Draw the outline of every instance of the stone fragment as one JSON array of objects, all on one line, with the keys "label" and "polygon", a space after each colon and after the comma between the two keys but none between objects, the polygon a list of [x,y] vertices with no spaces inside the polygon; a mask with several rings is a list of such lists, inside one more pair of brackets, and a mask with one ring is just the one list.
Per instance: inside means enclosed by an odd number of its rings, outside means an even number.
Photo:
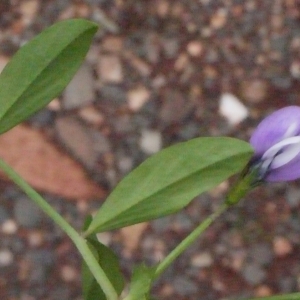
[{"label": "stone fragment", "polygon": [[245,119],[246,119],[249,113],[247,107],[243,104],[240,101],[237,97],[232,94],[228,93],[225,93],[221,95],[219,107],[219,111],[222,116],[226,118],[230,125],[236,125],[240,123]]},{"label": "stone fragment", "polygon": [[148,89],[146,87],[142,86],[139,86],[135,88],[128,91],[127,96],[127,100],[129,109],[135,112],[139,111],[143,106],[149,99],[150,97],[150,93]]},{"label": "stone fragment", "polygon": [[28,228],[33,228],[39,226],[40,222],[42,218],[42,212],[38,206],[32,201],[25,197],[22,197],[16,201],[14,208],[14,217],[19,225]]},{"label": "stone fragment", "polygon": [[13,256],[12,252],[7,249],[4,249],[0,250],[0,265],[1,267],[5,267],[11,265],[13,262]]},{"label": "stone fragment", "polygon": [[213,258],[209,252],[204,252],[194,255],[191,259],[191,265],[195,267],[202,268],[210,267],[211,266],[213,262]]},{"label": "stone fragment", "polygon": [[94,77],[93,79],[92,71],[91,67],[85,63],[80,68],[75,75],[64,91],[62,100],[63,108],[67,110],[85,106],[93,102],[95,98]]},{"label": "stone fragment", "polygon": [[267,82],[261,79],[253,79],[251,80],[247,80],[242,83],[241,88],[241,95],[245,100],[246,101],[252,104],[257,104],[261,102],[267,98],[268,92],[269,87]]},{"label": "stone fragment", "polygon": [[167,126],[175,123],[179,123],[183,121],[192,111],[194,107],[194,105],[184,94],[177,90],[166,89],[162,96],[162,103],[161,108],[159,113],[159,117],[162,123]]},{"label": "stone fragment", "polygon": [[278,236],[274,238],[273,243],[273,250],[276,256],[281,257],[283,257],[293,252],[293,247],[290,241],[286,238],[281,236]]},{"label": "stone fragment", "polygon": [[104,37],[104,38],[101,44],[101,49],[104,51],[111,53],[120,53],[123,48],[123,38],[119,36],[111,35]]},{"label": "stone fragment", "polygon": [[33,22],[34,19],[38,11],[40,4],[41,3],[37,0],[27,0],[21,2],[19,8],[20,13],[22,17],[23,22],[27,25]]},{"label": "stone fragment", "polygon": [[187,46],[187,52],[193,57],[198,57],[202,55],[204,49],[203,45],[200,41],[194,40],[195,41],[190,41]]},{"label": "stone fragment", "polygon": [[109,83],[118,84],[122,82],[124,77],[123,73],[123,69],[121,61],[119,57],[115,55],[110,54],[108,55],[102,55],[99,57],[97,69],[100,80],[104,83]]},{"label": "stone fragment", "polygon": [[104,121],[104,117],[95,107],[91,106],[87,106],[82,108],[79,110],[79,116],[86,122],[92,125],[96,126],[100,126]]},{"label": "stone fragment", "polygon": [[153,154],[161,150],[162,146],[162,138],[161,133],[155,130],[147,130],[147,129],[142,131],[141,136],[139,143],[140,147],[142,151],[148,154]]},{"label": "stone fragment", "polygon": [[100,132],[90,128],[86,126],[75,118],[71,116],[67,116],[56,119],[55,126],[58,136],[63,145],[76,157],[81,161],[83,165],[87,167],[88,169],[92,169],[96,163],[99,155],[109,151],[109,144],[107,140]]}]

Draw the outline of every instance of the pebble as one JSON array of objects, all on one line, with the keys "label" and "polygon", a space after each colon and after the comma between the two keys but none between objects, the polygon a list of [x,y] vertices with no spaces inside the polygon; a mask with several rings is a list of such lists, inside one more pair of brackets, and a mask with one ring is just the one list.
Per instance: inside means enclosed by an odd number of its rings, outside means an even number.
[{"label": "pebble", "polygon": [[188,43],[187,47],[187,51],[190,56],[195,57],[200,57],[202,54],[204,50],[204,48],[201,42],[196,40]]},{"label": "pebble", "polygon": [[38,206],[31,200],[25,197],[20,197],[16,202],[14,206],[14,217],[19,225],[22,226],[30,228],[36,227],[40,224],[42,217],[42,212]]},{"label": "pebble", "polygon": [[69,265],[63,265],[61,269],[60,275],[63,281],[68,282],[73,282],[77,279],[78,275],[79,275],[77,271],[73,266]]},{"label": "pebble", "polygon": [[101,44],[101,49],[106,52],[113,53],[120,53],[123,48],[123,45],[124,41],[122,37],[114,35],[107,35],[109,36],[105,36]]},{"label": "pebble", "polygon": [[290,241],[286,238],[281,236],[278,236],[273,239],[273,250],[276,256],[279,257],[283,257],[287,255],[292,253],[293,249],[293,246]]},{"label": "pebble", "polygon": [[127,94],[127,98],[128,106],[131,111],[136,112],[140,110],[149,99],[150,97],[150,91],[146,88],[143,86],[139,86],[135,88],[128,91]]},{"label": "pebble", "polygon": [[185,95],[176,89],[166,89],[162,96],[162,104],[159,113],[159,118],[163,125],[167,126],[175,123],[182,122],[192,113],[194,106]]},{"label": "pebble", "polygon": [[211,266],[213,262],[213,258],[211,254],[208,252],[203,252],[195,255],[191,258],[191,266],[197,267],[200,268],[206,268]]},{"label": "pebble", "polygon": [[104,123],[104,117],[102,113],[92,106],[84,106],[86,107],[82,107],[79,111],[79,116],[86,122],[94,126],[96,126],[98,127]]},{"label": "pebble", "polygon": [[259,264],[255,263],[248,263],[244,265],[242,269],[242,274],[244,278],[247,282],[248,284],[255,285],[262,283],[266,278],[267,273],[266,272]]},{"label": "pebble", "polygon": [[249,252],[249,254],[252,259],[252,260],[261,265],[267,265],[271,263],[274,256],[274,254],[270,245],[266,243],[259,243],[251,246],[251,248]]},{"label": "pebble", "polygon": [[114,84],[118,84],[122,82],[124,77],[122,63],[119,57],[116,55],[108,54],[110,55],[101,55],[98,60],[97,70],[100,80],[105,84],[110,83]]},{"label": "pebble", "polygon": [[180,276],[176,276],[173,281],[174,288],[177,293],[182,296],[188,296],[198,292],[198,286],[196,282],[185,277]]},{"label": "pebble", "polygon": [[219,112],[222,116],[226,118],[230,125],[236,125],[240,123],[248,117],[249,113],[247,107],[243,104],[241,102],[237,97],[232,94],[228,93],[225,93],[221,95],[220,99],[219,108]]},{"label": "pebble", "polygon": [[300,189],[296,187],[292,186],[289,186],[286,190],[285,197],[291,208],[297,208],[299,206],[300,202]]},{"label": "pebble", "polygon": [[95,165],[100,155],[105,153],[109,150],[110,146],[109,142],[100,132],[86,126],[77,120],[76,118],[67,116],[68,117],[57,118],[55,122],[55,127],[59,138],[62,144],[89,169],[92,169]]},{"label": "pebble", "polygon": [[6,249],[2,249],[1,251],[0,249],[0,266],[2,267],[6,267],[12,264],[14,259],[13,256],[12,252]]},{"label": "pebble", "polygon": [[162,137],[160,132],[155,130],[150,130],[146,129],[141,132],[141,135],[139,145],[140,147],[143,152],[150,155],[155,153],[162,149]]},{"label": "pebble", "polygon": [[64,91],[62,101],[62,105],[65,110],[68,110],[83,107],[93,102],[96,96],[95,93],[94,79],[92,74],[92,70],[90,66],[85,62],[79,69],[73,78]]},{"label": "pebble", "polygon": [[4,223],[9,218],[9,214],[7,210],[3,207],[0,206],[0,225]]},{"label": "pebble", "polygon": [[268,83],[265,81],[261,79],[253,79],[251,80],[247,80],[242,83],[241,91],[241,95],[243,99],[251,104],[256,104],[260,103],[264,100],[265,100],[268,95]]},{"label": "pebble", "polygon": [[5,221],[4,221],[1,228],[3,233],[8,235],[12,235],[16,233],[18,229],[17,222],[16,224],[15,220],[9,219]]}]

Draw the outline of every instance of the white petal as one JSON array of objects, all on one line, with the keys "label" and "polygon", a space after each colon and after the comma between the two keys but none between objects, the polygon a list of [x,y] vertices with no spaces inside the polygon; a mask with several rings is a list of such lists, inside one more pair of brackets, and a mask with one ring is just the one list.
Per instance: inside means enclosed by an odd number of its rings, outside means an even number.
[{"label": "white petal", "polygon": [[295,136],[298,130],[298,123],[295,122],[291,124],[288,128],[283,137],[285,139],[290,137]]},{"label": "white petal", "polygon": [[[292,137],[285,139],[282,141],[274,145],[269,149],[266,151],[262,157],[263,161],[269,164],[271,159],[271,168],[274,169],[278,168],[288,163],[300,153],[300,136],[295,136],[297,137]],[[282,151],[282,153],[277,154],[279,153],[278,152]]]}]

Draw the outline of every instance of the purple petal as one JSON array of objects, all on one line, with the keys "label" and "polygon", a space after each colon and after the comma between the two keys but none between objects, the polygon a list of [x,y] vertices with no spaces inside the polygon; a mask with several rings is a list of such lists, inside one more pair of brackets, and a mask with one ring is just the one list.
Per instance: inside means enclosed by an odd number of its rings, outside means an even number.
[{"label": "purple petal", "polygon": [[289,181],[294,180],[300,178],[300,154],[298,154],[295,158],[288,163],[276,169],[271,170],[264,179],[265,181],[272,182]]},{"label": "purple petal", "polygon": [[265,152],[275,144],[279,142],[283,139],[294,136],[300,135],[300,107],[296,106],[288,106],[277,111],[273,113],[266,118],[261,122],[253,133],[251,137],[250,142],[255,150],[256,155],[261,155]]}]

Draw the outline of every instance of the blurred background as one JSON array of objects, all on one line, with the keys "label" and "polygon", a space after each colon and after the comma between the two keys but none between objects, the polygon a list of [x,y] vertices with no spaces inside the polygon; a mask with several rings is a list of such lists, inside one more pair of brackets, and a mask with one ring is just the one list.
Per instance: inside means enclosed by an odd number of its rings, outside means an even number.
[{"label": "blurred background", "polygon": [[[107,195],[122,177],[148,157],[166,146],[200,136],[231,136],[247,140],[260,119],[280,107],[300,104],[300,1],[295,0],[78,0],[0,0],[0,70],[8,62],[17,49],[44,29],[57,21],[69,18],[85,18],[98,23],[100,27],[84,63],[63,94],[25,123],[0,136],[0,156],[8,162],[30,183],[77,229],[81,228],[85,215],[97,211]],[[252,192],[238,205],[227,212],[187,251],[180,257],[154,286],[153,292],[159,299],[222,300],[294,292],[300,290],[300,194],[299,181],[286,184],[265,185]],[[0,299],[5,300],[81,300],[80,259],[70,240],[21,192],[1,175],[0,188]],[[98,235],[101,241],[112,248],[120,258],[122,270],[128,278],[134,264],[144,260],[150,264],[156,263],[180,242],[189,232],[221,203],[229,187],[229,182],[224,182],[213,190],[196,198],[185,210],[173,216]]]}]

